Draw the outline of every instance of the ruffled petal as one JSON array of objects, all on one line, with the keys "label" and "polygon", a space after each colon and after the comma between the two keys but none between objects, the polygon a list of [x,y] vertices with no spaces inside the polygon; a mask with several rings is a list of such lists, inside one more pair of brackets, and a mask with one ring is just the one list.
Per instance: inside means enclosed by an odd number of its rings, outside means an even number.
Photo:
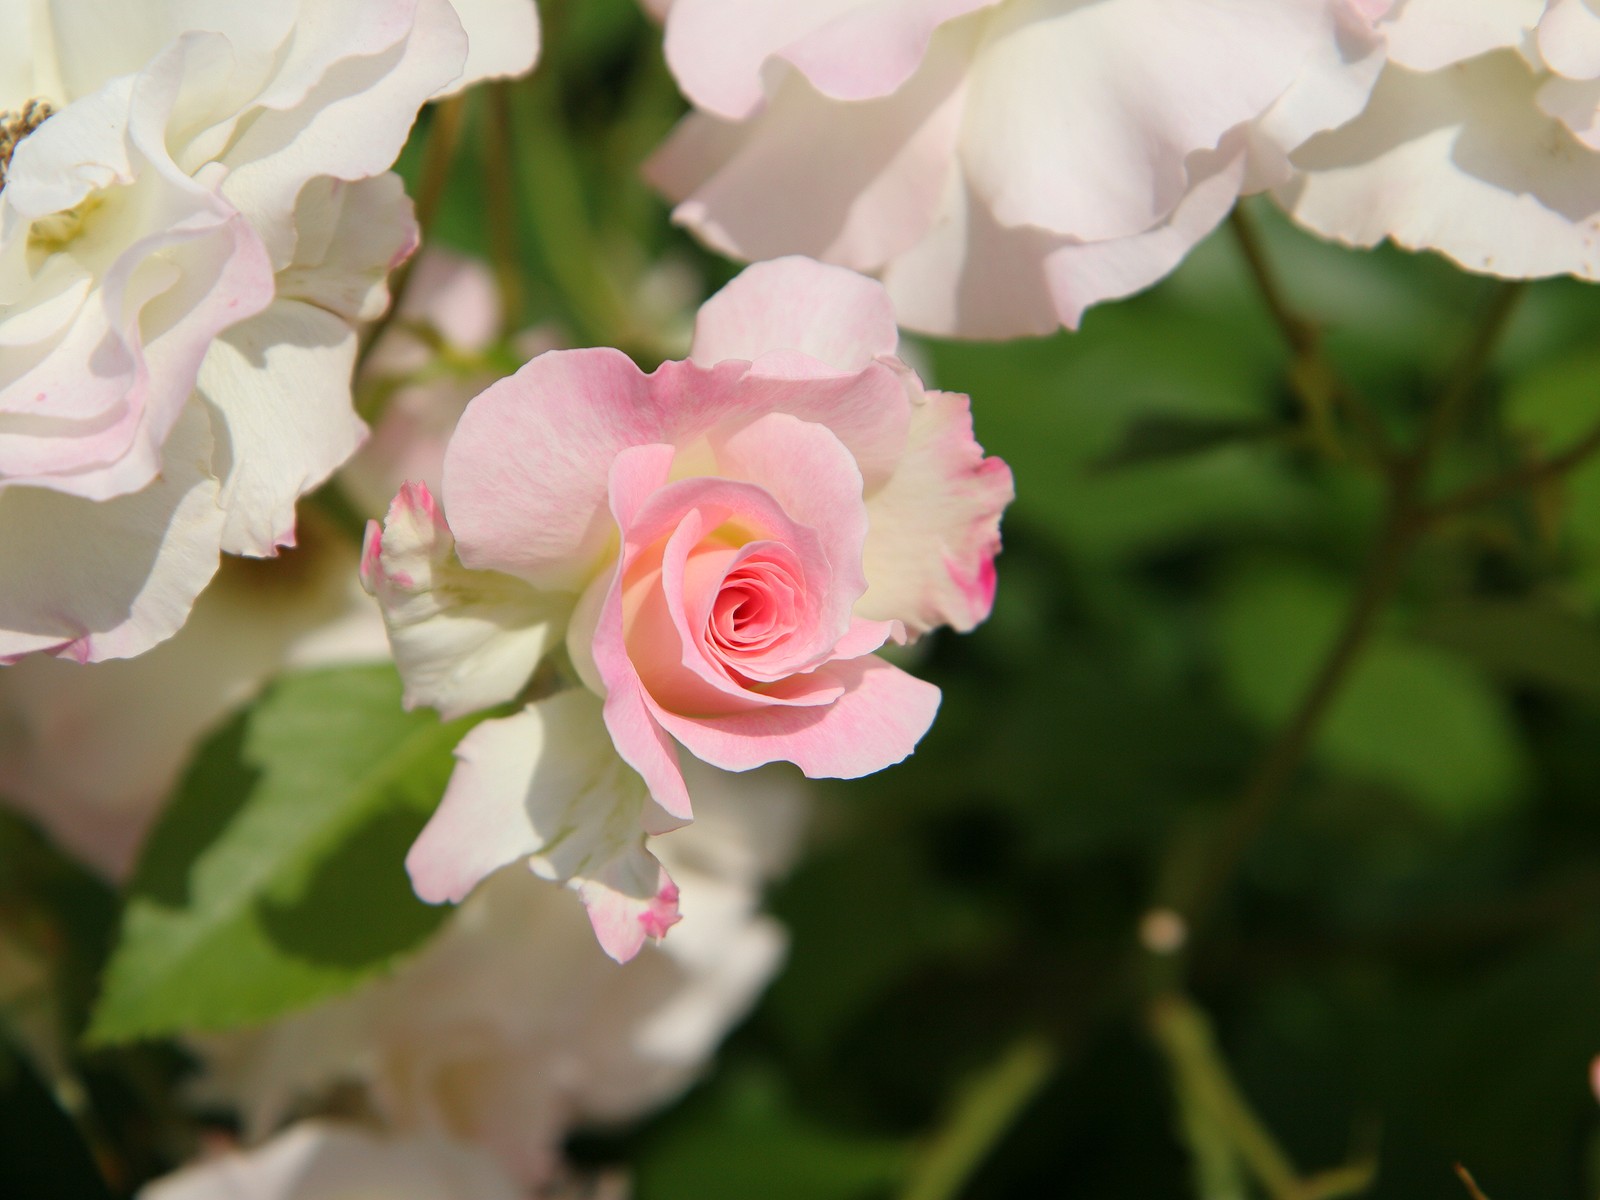
[{"label": "ruffled petal", "polygon": [[618,757],[601,718],[601,701],[586,690],[575,689],[538,701],[512,717],[486,722],[471,732],[457,748],[458,765],[438,810],[408,854],[407,867],[419,896],[431,902],[459,901],[496,868],[525,857],[539,876],[568,884],[587,902],[602,947],[621,962],[633,956],[648,938],[661,936],[676,917],[676,890],[644,847],[643,817],[648,797],[643,781]]},{"label": "ruffled petal", "polygon": [[1003,227],[961,181],[954,183],[948,219],[914,250],[891,263],[883,278],[904,326],[937,335],[998,338],[1051,332],[1060,326],[1076,328],[1089,306],[1139,292],[1167,275],[1227,216],[1238,196],[1248,161],[1235,137],[1217,151],[1195,154],[1190,161],[1191,188],[1169,218],[1141,234],[1099,242],[1079,242],[1030,227]]},{"label": "ruffled petal", "polygon": [[220,501],[227,513],[223,547],[226,551],[260,557],[273,555],[279,545],[293,545],[296,500],[318,485],[355,452],[366,436],[366,428],[353,411],[349,382],[356,350],[356,333],[346,321],[326,311],[298,301],[279,299],[261,314],[229,330],[214,343],[199,372],[198,393],[218,418],[218,472],[224,480]]},{"label": "ruffled petal", "polygon": [[994,559],[1000,548],[999,520],[1015,493],[1010,469],[999,458],[985,457],[974,437],[967,396],[931,391],[914,407],[911,440],[900,467],[887,485],[867,499],[869,531],[864,555],[869,588],[855,609],[862,617],[899,621],[914,635],[945,624],[968,632],[989,615],[995,594]]},{"label": "ruffled petal", "polygon": [[1600,76],[1600,12],[1587,0],[1550,0],[1549,6],[1539,23],[1537,31],[1537,43],[1540,55],[1551,70],[1571,80],[1593,80]]},{"label": "ruffled petal", "polygon": [[616,526],[606,500],[612,462],[628,447],[686,444],[720,426],[735,427],[775,411],[826,425],[852,453],[869,485],[883,481],[903,450],[910,410],[896,371],[875,362],[856,374],[801,378],[756,373],[739,361],[707,369],[690,362],[668,362],[647,378],[625,356],[614,350],[549,351],[486,390],[467,407],[448,448],[444,469],[444,501],[465,565],[514,574],[543,589],[581,591],[604,564]]},{"label": "ruffled petal", "polygon": [[940,31],[921,70],[896,92],[884,98],[843,104],[820,95],[799,73],[788,73],[762,113],[738,125],[699,112],[690,115],[645,166],[649,179],[678,205],[672,217],[714,248],[733,257],[758,260],[799,253],[868,272],[913,246],[938,218],[944,189],[955,167],[967,65],[977,31],[959,23]]},{"label": "ruffled petal", "polygon": [[558,641],[568,608],[567,598],[538,593],[513,577],[463,568],[455,556],[454,540],[431,495],[422,484],[406,484],[395,498],[381,532],[375,522],[369,526],[362,561],[362,583],[378,599],[405,690],[406,707],[432,706],[448,719],[506,702],[526,686],[543,655]]},{"label": "ruffled petal", "polygon": [[1593,225],[1600,214],[1600,158],[1578,143],[1564,124],[1541,113],[1534,100],[1540,81],[1518,53],[1503,50],[1424,75],[1391,65],[1383,74],[1364,113],[1348,125],[1312,140],[1292,157],[1298,175],[1274,193],[1295,220],[1319,233],[1356,246],[1370,246],[1387,237],[1403,247],[1441,251],[1466,269],[1517,278],[1569,273],[1587,279],[1600,278],[1600,250]]},{"label": "ruffled petal", "polygon": [[709,717],[689,717],[671,713],[652,705],[654,719],[697,757],[724,770],[742,771],[775,761],[791,761],[811,778],[854,778],[879,771],[907,757],[932,723],[940,698],[939,689],[871,655],[850,660],[833,662],[813,673],[813,677],[845,689],[831,704],[812,707],[771,707],[751,712]]},{"label": "ruffled petal", "polygon": [[1390,61],[1415,71],[1434,71],[1491,51],[1516,47],[1539,20],[1546,0],[1494,0],[1466,3],[1461,0],[1400,0],[1385,25]]},{"label": "ruffled petal", "polygon": [[372,320],[389,307],[388,275],[416,250],[419,236],[410,200],[398,175],[389,173],[349,183],[325,176],[308,183],[297,198],[295,218],[297,239],[294,261],[276,276],[278,298],[301,300],[353,321]]},{"label": "ruffled petal", "polygon": [[0,617],[0,663],[36,650],[87,662],[136,656],[175,633],[217,568],[224,515],[218,504],[219,486],[211,472],[212,440],[203,411],[190,405],[166,442],[161,474],[141,491],[101,502],[20,486],[0,491]]},{"label": "ruffled petal", "polygon": [[1594,150],[1600,150],[1600,79],[1572,80],[1558,77],[1547,80],[1538,92],[1537,103],[1543,112],[1561,121],[1580,142]]},{"label": "ruffled petal", "polygon": [[483,80],[519,76],[531,70],[540,53],[540,25],[534,0],[450,0],[468,37],[468,54],[459,78],[437,95],[451,95]]},{"label": "ruffled petal", "polygon": [[228,145],[219,160],[230,169],[222,193],[260,232],[277,267],[287,266],[295,257],[295,204],[303,186],[322,175],[351,181],[378,175],[392,166],[423,102],[458,78],[469,48],[460,21],[447,0],[377,0],[359,7],[336,4],[308,4],[302,8],[286,61],[256,103],[260,108]]},{"label": "ruffled petal", "polygon": [[894,356],[900,340],[893,307],[881,284],[854,272],[801,257],[787,257],[752,265],[704,303],[696,316],[690,358],[705,366],[732,359],[754,362],[775,351],[797,351],[843,372],[858,372],[879,356]]},{"label": "ruffled petal", "polygon": [[1013,0],[995,12],[971,71],[961,157],[975,193],[984,197],[998,222],[1006,226],[1033,225],[1087,242],[1140,234],[1166,220],[1189,190],[1188,159],[1196,151],[1215,149],[1229,131],[1262,115],[1284,93],[1327,30],[1328,0],[1237,0],[1199,5],[1186,0],[1118,0],[1114,3],[1081,4],[1052,0]]},{"label": "ruffled petal", "polygon": [[963,15],[995,5],[997,0],[810,0],[802,5],[776,0],[676,0],[666,21],[666,59],[684,92],[698,106],[733,120],[748,117],[762,106],[764,73],[775,59],[784,61],[801,71],[818,91],[833,99],[858,101],[887,96],[901,87],[921,65],[936,27]]}]

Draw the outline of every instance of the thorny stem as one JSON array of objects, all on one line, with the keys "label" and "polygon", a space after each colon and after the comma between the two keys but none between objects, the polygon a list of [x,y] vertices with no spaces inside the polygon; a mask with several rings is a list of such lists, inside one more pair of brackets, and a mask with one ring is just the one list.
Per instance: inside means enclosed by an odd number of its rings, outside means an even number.
[{"label": "thorny stem", "polygon": [[[460,142],[466,115],[466,94],[458,94],[436,105],[428,132],[423,164],[415,201],[415,211],[421,244],[426,245],[450,177],[450,169]],[[393,273],[390,284],[390,303],[387,309],[366,331],[356,368],[358,373],[367,356],[396,318],[400,310],[416,259],[415,255]]]},{"label": "thorny stem", "polygon": [[1314,438],[1332,458],[1344,456],[1332,420],[1334,410],[1342,410],[1354,425],[1368,450],[1379,463],[1387,463],[1390,456],[1389,440],[1382,424],[1363,399],[1343,382],[1323,351],[1321,330],[1314,322],[1297,312],[1289,301],[1267,254],[1255,224],[1242,205],[1235,205],[1228,222],[1245,265],[1265,308],[1293,356],[1288,378],[1308,416]]}]

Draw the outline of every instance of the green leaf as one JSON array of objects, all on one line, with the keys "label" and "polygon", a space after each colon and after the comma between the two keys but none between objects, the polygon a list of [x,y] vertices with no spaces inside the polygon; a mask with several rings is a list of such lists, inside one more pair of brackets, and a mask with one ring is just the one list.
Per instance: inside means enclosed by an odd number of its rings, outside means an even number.
[{"label": "green leaf", "polygon": [[1538,437],[1547,452],[1558,451],[1566,444],[1576,440],[1592,428],[1600,401],[1600,350],[1586,347],[1559,357],[1517,377],[1508,388],[1504,406],[1507,424]]},{"label": "green leaf", "polygon": [[1553,602],[1537,600],[1478,600],[1454,602],[1429,614],[1418,628],[1418,635],[1429,642],[1458,651],[1488,669],[1518,681],[1586,695],[1600,695],[1600,623]]},{"label": "green leaf", "polygon": [[416,900],[403,869],[404,853],[436,805],[452,767],[452,750],[472,720],[441,724],[432,712],[402,712],[399,680],[388,666],[315,671],[283,678],[251,711],[230,723],[204,745],[144,851],[127,903],[122,928],[89,1035],[96,1043],[112,1043],[185,1031],[218,1030],[261,1021],[348,989],[427,937],[447,912]]},{"label": "green leaf", "polygon": [[[1206,454],[1152,456],[1114,471],[1092,469],[1128,445],[1136,426],[1258,427],[1274,423],[1274,383],[1282,369],[1282,349],[1238,279],[1239,305],[1187,297],[1178,279],[1130,302],[1092,310],[1081,333],[1008,343],[932,342],[925,346],[938,385],[972,396],[976,436],[989,452],[1005,459],[1013,469],[1018,493],[1008,519],[1028,522],[1077,553],[1098,557],[1132,557],[1240,530],[1290,528],[1308,507],[1304,487],[1264,445],[1249,440],[1215,441]],[[1192,258],[1183,271],[1204,265]]]},{"label": "green leaf", "polygon": [[[1510,387],[1505,401],[1506,421],[1536,447],[1540,455],[1547,457],[1565,450],[1591,430],[1600,411],[1600,351],[1586,345],[1551,359],[1517,378]],[[1540,489],[1543,507],[1559,517],[1560,525],[1577,552],[1574,565],[1578,590],[1596,603],[1600,603],[1600,511],[1600,459],[1592,459]]]},{"label": "green leaf", "polygon": [[1221,419],[1157,413],[1138,416],[1125,428],[1120,443],[1089,465],[1091,470],[1102,471],[1192,457],[1225,447],[1273,440],[1290,436],[1294,431],[1274,422],[1258,420]]},{"label": "green leaf", "polygon": [[[1522,749],[1503,700],[1470,664],[1443,650],[1381,632],[1370,639],[1320,727],[1314,749],[1321,761],[1353,775],[1388,784],[1439,816],[1460,820],[1500,806],[1516,796],[1525,776]],[[1288,567],[1255,567],[1238,574],[1222,599],[1218,630],[1227,685],[1241,711],[1267,731],[1276,731],[1291,714],[1335,636],[1346,602],[1339,585],[1317,573]]]}]

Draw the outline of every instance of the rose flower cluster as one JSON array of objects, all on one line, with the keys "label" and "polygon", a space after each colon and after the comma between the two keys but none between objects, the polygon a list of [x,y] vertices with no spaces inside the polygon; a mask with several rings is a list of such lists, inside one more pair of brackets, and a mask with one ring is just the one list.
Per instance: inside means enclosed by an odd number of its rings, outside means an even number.
[{"label": "rose flower cluster", "polygon": [[780,966],[786,935],[760,898],[798,849],[808,779],[857,779],[907,758],[937,719],[940,689],[915,675],[913,643],[937,630],[972,631],[990,615],[1012,472],[978,443],[986,404],[930,385],[899,330],[977,339],[1049,334],[1166,276],[1250,194],[1264,194],[1303,229],[1357,247],[1389,240],[1495,276],[1600,278],[1600,11],[1591,0],[679,0],[647,4],[688,113],[640,169],[704,246],[750,265],[699,306],[686,356],[651,369],[554,325],[507,331],[494,276],[480,264],[419,246],[422,231],[394,166],[424,106],[531,71],[541,48],[533,0],[0,0],[0,784],[0,793],[96,875],[125,886],[198,744],[292,670],[393,666],[407,707],[464,720],[442,794],[403,862],[417,897],[458,906],[428,943],[331,999],[184,1038],[195,1095],[239,1115],[230,1147],[145,1187],[145,1200],[346,1200],[352,1194],[463,1200],[626,1194],[622,1180],[578,1180],[561,1147],[574,1128],[639,1116],[683,1091]]}]

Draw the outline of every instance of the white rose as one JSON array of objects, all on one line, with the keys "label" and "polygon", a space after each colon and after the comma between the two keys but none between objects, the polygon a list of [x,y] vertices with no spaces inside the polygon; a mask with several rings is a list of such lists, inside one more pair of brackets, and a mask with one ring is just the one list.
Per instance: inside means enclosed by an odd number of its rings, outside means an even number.
[{"label": "white rose", "polygon": [[675,0],[665,11],[667,61],[695,108],[646,168],[655,183],[679,204],[673,216],[720,252],[753,260],[800,253],[883,277],[902,325],[939,334],[1003,338],[1076,325],[1087,306],[1139,290],[1163,276],[1230,211],[1239,194],[1273,184],[1289,149],[1358,112],[1382,59],[1371,31],[1371,0],[694,0]]},{"label": "white rose", "polygon": [[416,230],[397,177],[387,174],[422,104],[484,75],[526,70],[538,49],[532,0],[301,0],[290,5],[221,0],[199,6],[177,0],[3,0],[0,12],[0,159],[8,159],[0,196],[0,663],[37,650],[85,661],[134,656],[175,632],[225,552],[264,557],[293,542],[294,502],[354,451],[365,433],[348,400],[356,323],[383,310],[387,271],[414,248]]},{"label": "white rose", "polygon": [[1296,175],[1276,191],[1281,204],[1303,226],[1351,245],[1369,246],[1387,238],[1408,249],[1435,249],[1468,269],[1510,278],[1565,274],[1600,280],[1600,10],[1589,0],[1402,0],[1378,26],[1387,39],[1387,63],[1364,111],[1347,125],[1313,139],[1291,156]]}]

